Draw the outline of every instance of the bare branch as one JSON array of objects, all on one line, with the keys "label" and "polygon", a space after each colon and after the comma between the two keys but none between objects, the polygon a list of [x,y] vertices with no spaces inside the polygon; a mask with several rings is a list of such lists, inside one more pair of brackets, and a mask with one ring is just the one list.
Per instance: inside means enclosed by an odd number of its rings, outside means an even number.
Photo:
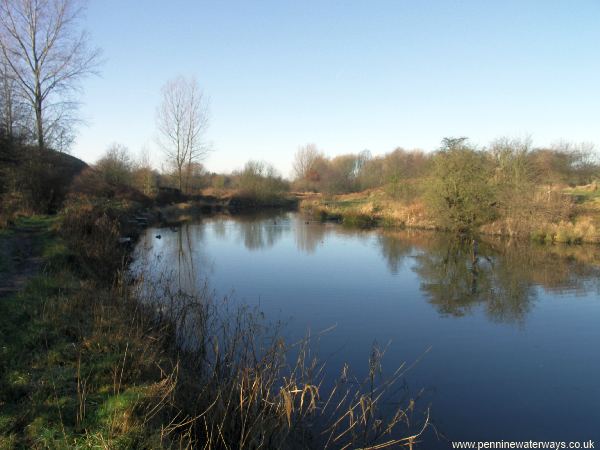
[{"label": "bare branch", "polygon": [[63,137],[66,128],[74,122],[61,120],[61,118],[72,117],[72,111],[64,114],[57,106],[76,108],[77,103],[69,100],[69,96],[78,90],[80,79],[94,72],[99,63],[100,50],[88,48],[88,38],[85,32],[78,31],[78,23],[83,13],[83,3],[79,0],[0,0],[0,51],[10,68],[11,76],[17,81],[31,106],[31,110],[34,115],[35,129],[32,134],[36,136],[39,148],[47,143],[54,145],[52,136],[59,134]]},{"label": "bare branch", "polygon": [[208,150],[201,138],[208,125],[208,109],[205,98],[195,79],[187,79],[180,76],[164,84],[162,91],[162,101],[157,111],[156,118],[159,135],[159,144],[163,150],[169,162],[176,169],[179,187],[180,191],[187,187],[186,175],[189,171],[183,169],[191,166],[205,157]]}]

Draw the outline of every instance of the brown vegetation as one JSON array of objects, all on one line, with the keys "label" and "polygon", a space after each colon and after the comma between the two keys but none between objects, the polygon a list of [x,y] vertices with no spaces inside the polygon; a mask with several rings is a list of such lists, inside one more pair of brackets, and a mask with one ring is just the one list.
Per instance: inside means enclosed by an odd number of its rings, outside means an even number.
[{"label": "brown vegetation", "polygon": [[73,157],[50,150],[43,150],[23,144],[8,138],[4,138],[0,137],[0,225],[11,223],[20,215],[45,214],[56,212],[61,206],[68,192],[72,180],[86,167],[85,163]]},{"label": "brown vegetation", "polygon": [[[370,158],[365,154],[340,156],[329,160],[313,146],[299,149],[296,159],[296,167],[310,167],[310,176],[300,170],[295,172],[305,177],[294,180],[295,187],[314,189],[324,193],[324,197],[302,201],[302,206],[324,217],[337,218],[346,222],[367,226],[380,225],[449,229],[460,232],[473,232],[528,237],[547,242],[596,242],[600,239],[599,228],[600,209],[595,202],[594,180],[600,177],[600,164],[588,147],[562,143],[550,149],[534,149],[528,140],[498,139],[485,149],[475,148],[464,138],[443,140],[441,149],[428,155],[418,150],[410,151],[398,149],[384,156]],[[354,170],[335,171],[342,161]],[[576,187],[581,183],[593,183],[586,187]]]}]

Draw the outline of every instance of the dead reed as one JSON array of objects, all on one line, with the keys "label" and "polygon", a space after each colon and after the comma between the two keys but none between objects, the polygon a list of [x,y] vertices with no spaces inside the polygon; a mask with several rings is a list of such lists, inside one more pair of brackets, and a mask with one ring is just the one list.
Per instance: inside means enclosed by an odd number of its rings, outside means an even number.
[{"label": "dead reed", "polygon": [[[149,282],[140,273],[132,294],[146,312],[145,316],[156,326],[172,332],[171,344],[177,349],[179,367],[173,401],[178,420],[166,428],[167,434],[185,428],[185,435],[190,437],[189,444],[195,448],[352,448],[375,449],[404,445],[412,448],[429,424],[428,410],[415,411],[417,398],[406,398],[406,391],[400,382],[410,367],[403,365],[385,378],[380,364],[385,352],[374,345],[370,359],[366,379],[356,379],[346,365],[334,382],[329,381],[335,376],[327,375],[325,364],[311,353],[311,336],[288,346],[282,338],[279,324],[266,324],[260,313],[245,305],[235,305],[227,298],[217,300],[206,284],[194,295],[171,289],[168,276]],[[326,376],[330,387],[324,388]]]}]

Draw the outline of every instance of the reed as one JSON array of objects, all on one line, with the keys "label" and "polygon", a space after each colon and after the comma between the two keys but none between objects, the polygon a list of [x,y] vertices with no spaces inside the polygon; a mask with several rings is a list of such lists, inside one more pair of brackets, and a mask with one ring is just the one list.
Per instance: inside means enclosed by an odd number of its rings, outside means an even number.
[{"label": "reed", "polygon": [[346,365],[338,377],[327,375],[326,365],[313,355],[311,348],[314,338],[308,337],[289,345],[281,337],[281,324],[266,324],[258,311],[243,305],[237,305],[227,298],[216,300],[206,285],[193,296],[173,289],[168,277],[148,282],[141,275],[132,294],[146,310],[146,317],[152,317],[156,326],[170,329],[172,333],[171,345],[179,349],[179,372],[174,396],[179,424],[168,429],[172,433],[184,423],[192,446],[202,448],[383,448],[402,444],[413,446],[429,424],[428,412],[422,410],[415,415],[416,398],[398,402],[399,392],[407,394],[399,384],[410,367],[403,365],[386,378],[380,365],[385,352],[375,346],[369,359],[368,374],[364,379],[354,378]]}]

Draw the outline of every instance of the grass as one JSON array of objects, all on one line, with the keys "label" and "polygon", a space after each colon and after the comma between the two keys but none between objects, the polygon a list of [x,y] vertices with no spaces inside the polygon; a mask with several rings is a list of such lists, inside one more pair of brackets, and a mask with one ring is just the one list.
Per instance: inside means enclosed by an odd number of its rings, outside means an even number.
[{"label": "grass", "polygon": [[[132,347],[146,345],[132,333],[121,305],[112,301],[110,290],[102,289],[93,283],[82,279],[63,265],[69,258],[67,247],[49,227],[56,219],[33,218],[21,221],[20,226],[36,226],[40,232],[36,244],[41,246],[47,264],[43,273],[32,279],[22,291],[0,301],[0,448],[48,448],[95,447],[125,448],[142,447],[157,437],[157,431],[148,428],[136,410],[140,404],[156,395],[156,376],[138,376],[138,370],[157,361],[140,359],[141,352],[134,352]],[[139,359],[126,365],[125,353],[127,349]]]},{"label": "grass", "polygon": [[435,224],[427,215],[424,207],[418,200],[407,202],[395,199],[383,189],[373,189],[363,192],[325,197],[311,197],[301,201],[300,208],[309,212],[323,220],[335,220],[352,227],[367,228],[378,226],[390,228],[398,228],[409,227],[427,229],[435,229]]},{"label": "grass", "polygon": [[595,200],[600,198],[600,187],[597,182],[593,182],[593,183],[586,185],[571,187],[564,190],[564,193],[576,197],[576,202],[582,203]]},{"label": "grass", "polygon": [[401,443],[414,443],[428,423],[428,417],[415,413],[412,401],[398,402],[393,393],[407,392],[398,384],[408,367],[402,366],[391,375],[384,378],[380,363],[383,353],[375,347],[369,362],[369,375],[361,380],[352,376],[347,366],[331,388],[323,388],[325,366],[310,354],[310,337],[288,346],[279,336],[278,327],[263,322],[260,312],[241,306],[234,306],[225,299],[217,301],[207,290],[191,295],[172,290],[168,278],[145,281],[141,273],[136,297],[152,310],[160,310],[164,323],[175,324],[175,336],[179,349],[186,349],[181,361],[175,397],[180,410],[186,412],[191,427],[190,433],[196,440],[194,445],[209,448],[345,448],[358,446],[362,448],[384,448]]},{"label": "grass", "polygon": [[[377,227],[392,228],[403,228],[436,229],[435,220],[428,215],[425,207],[418,199],[410,202],[396,200],[383,189],[373,189],[357,193],[336,195],[327,197],[314,195],[301,201],[300,208],[323,220],[333,220],[352,227],[363,228]],[[578,197],[578,202],[574,206],[572,214],[568,217],[552,220],[546,218],[534,222],[530,220],[523,229],[520,237],[543,243],[562,243],[567,244],[600,243],[600,190],[591,185],[566,189],[564,193]],[[506,227],[499,226],[503,221],[483,225],[478,231],[483,234],[501,235],[505,234],[515,236],[515,232]]]},{"label": "grass", "polygon": [[[169,283],[161,294],[144,288],[143,277],[135,290],[130,288],[122,271],[123,251],[117,247],[115,236],[119,236],[119,217],[128,211],[80,203],[67,207],[60,218],[34,217],[20,220],[19,227],[35,230],[35,245],[45,261],[44,270],[20,292],[0,301],[0,448],[337,448],[353,447],[384,448],[401,443],[411,447],[429,423],[427,415],[415,415],[413,400],[400,403],[392,397],[407,367],[403,366],[386,378],[382,374],[380,362],[383,353],[375,348],[369,363],[369,375],[363,380],[355,379],[346,367],[332,389],[323,389],[324,366],[310,355],[310,339],[290,346],[278,337],[277,329],[261,321],[260,314],[242,306],[230,308],[206,292],[191,297],[180,292],[171,293]],[[388,417],[383,413],[390,398],[394,405]],[[290,351],[298,356],[291,362]]]},{"label": "grass", "polygon": [[37,229],[43,231],[48,231],[57,221],[57,216],[41,215],[30,215],[32,216],[21,217],[17,218],[16,223],[16,228],[30,228]]},{"label": "grass", "polygon": [[567,194],[578,198],[575,200],[581,203],[588,201],[592,201],[600,198],[600,190],[596,191],[589,191],[574,189],[570,190],[564,192]]}]

